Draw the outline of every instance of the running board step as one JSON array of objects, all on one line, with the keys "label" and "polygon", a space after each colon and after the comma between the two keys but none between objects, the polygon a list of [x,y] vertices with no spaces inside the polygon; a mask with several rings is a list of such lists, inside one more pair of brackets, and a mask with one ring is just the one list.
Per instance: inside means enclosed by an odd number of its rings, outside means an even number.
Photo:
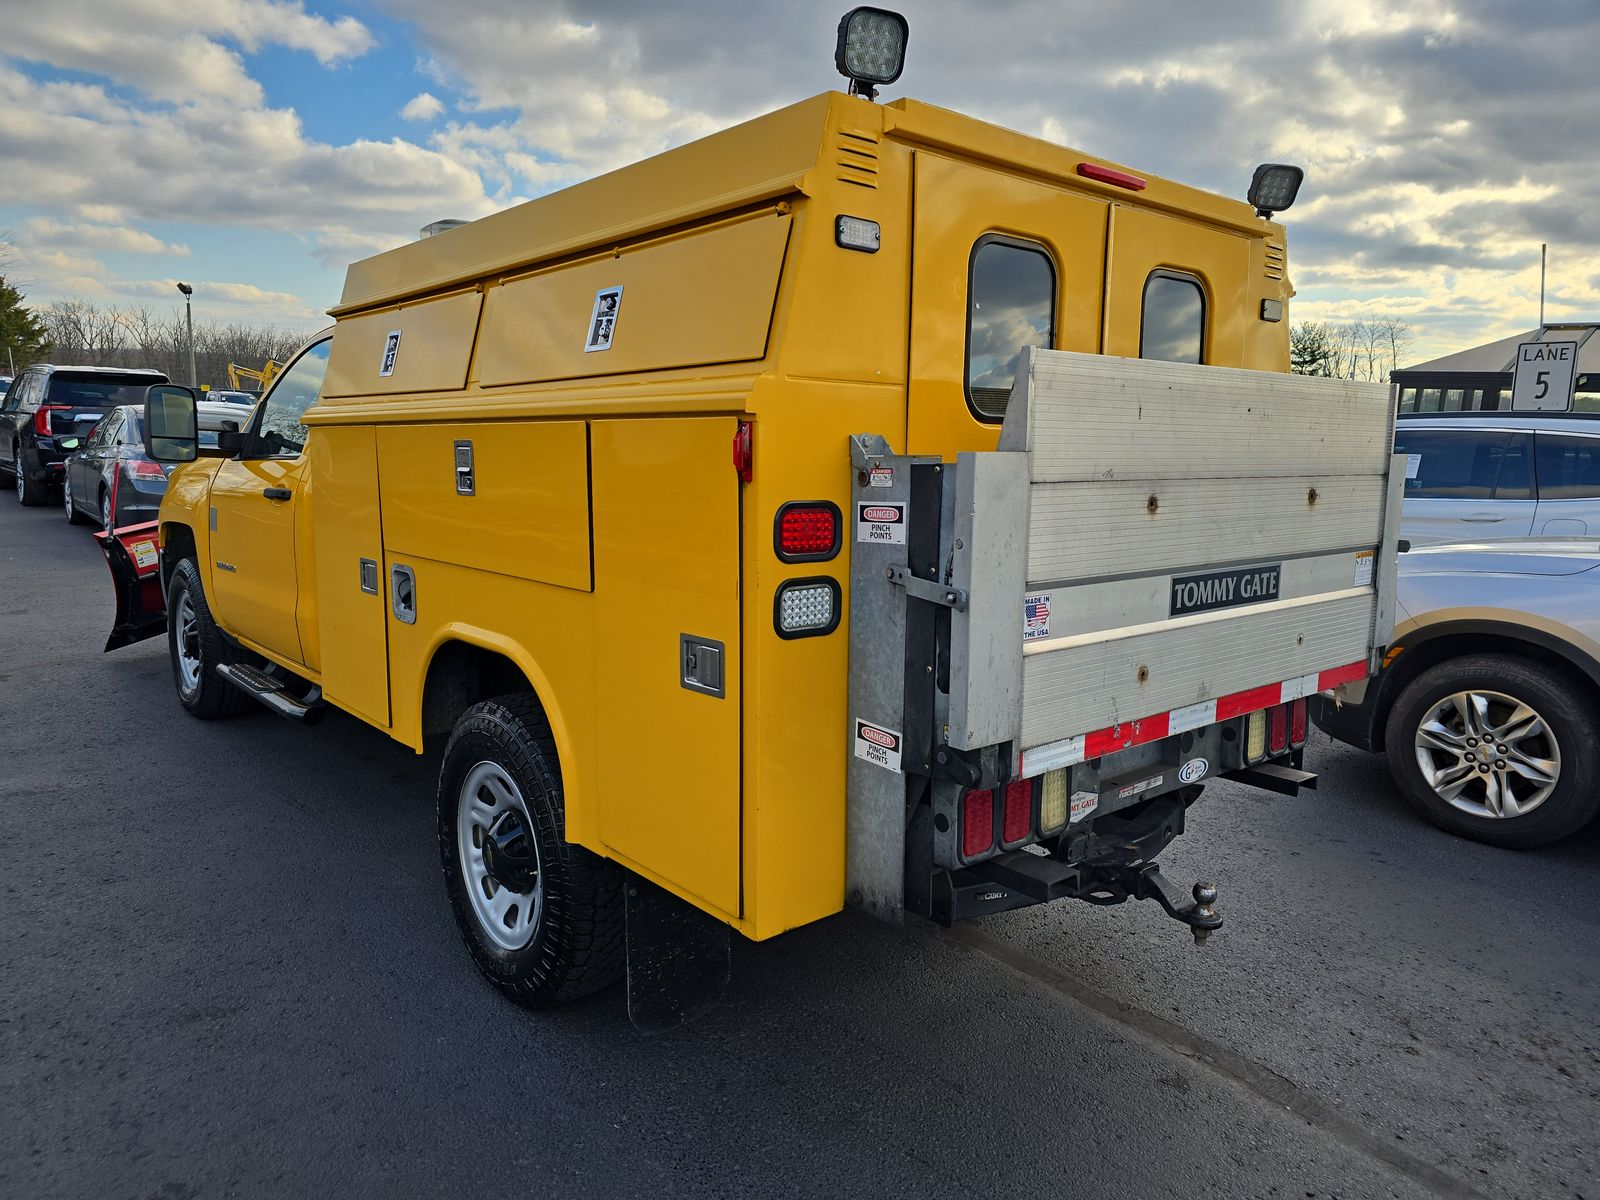
[{"label": "running board step", "polygon": [[243,691],[281,717],[305,725],[314,725],[322,719],[326,706],[319,686],[313,685],[305,697],[297,697],[288,692],[280,681],[265,672],[248,664],[218,664],[215,670],[222,679]]}]

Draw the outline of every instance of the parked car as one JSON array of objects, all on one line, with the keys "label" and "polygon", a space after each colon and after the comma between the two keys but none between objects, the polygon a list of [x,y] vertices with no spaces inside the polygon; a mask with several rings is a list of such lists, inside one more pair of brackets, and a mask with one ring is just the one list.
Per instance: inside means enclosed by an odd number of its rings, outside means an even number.
[{"label": "parked car", "polygon": [[[107,413],[65,461],[63,476],[63,504],[68,521],[78,525],[91,516],[106,529],[156,519],[172,465],[152,461],[145,452],[142,406],[124,404]],[[196,405],[201,447],[216,447],[220,430],[238,431],[249,418],[249,411],[228,403],[206,401]]]},{"label": "parked car", "polygon": [[1563,539],[1515,539],[1414,549],[1400,556],[1396,630],[1380,674],[1345,686],[1342,704],[1325,695],[1313,698],[1312,719],[1335,739],[1386,755],[1399,790],[1431,821],[1452,833],[1514,849],[1542,845],[1575,832],[1600,814],[1600,569],[1600,537]]},{"label": "parked car", "polygon": [[1507,538],[1600,535],[1600,414],[1558,413],[1482,413],[1401,415],[1396,425],[1395,452],[1409,456],[1401,534],[1414,545]]},{"label": "parked car", "polygon": [[233,404],[253,406],[260,398],[259,394],[239,390],[219,389],[214,388],[202,393],[201,402],[225,402]]},{"label": "parked car", "polygon": [[[145,389],[152,384],[167,382],[167,376],[157,371],[87,367],[65,367],[41,364],[28,367],[17,377],[0,407],[0,472],[9,477],[22,505],[41,505],[63,477],[64,460],[109,410],[121,405],[142,403]],[[72,444],[63,448],[59,439],[65,439]]]}]

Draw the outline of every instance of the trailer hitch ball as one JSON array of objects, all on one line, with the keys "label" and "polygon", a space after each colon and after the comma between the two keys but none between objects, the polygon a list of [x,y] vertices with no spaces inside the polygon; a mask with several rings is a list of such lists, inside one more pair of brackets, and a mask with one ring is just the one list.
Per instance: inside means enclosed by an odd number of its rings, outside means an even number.
[{"label": "trailer hitch ball", "polygon": [[1218,897],[1218,893],[1215,885],[1208,882],[1197,882],[1192,889],[1195,902],[1193,913],[1200,923],[1192,924],[1191,929],[1196,945],[1203,945],[1214,928],[1221,924],[1214,907]]}]

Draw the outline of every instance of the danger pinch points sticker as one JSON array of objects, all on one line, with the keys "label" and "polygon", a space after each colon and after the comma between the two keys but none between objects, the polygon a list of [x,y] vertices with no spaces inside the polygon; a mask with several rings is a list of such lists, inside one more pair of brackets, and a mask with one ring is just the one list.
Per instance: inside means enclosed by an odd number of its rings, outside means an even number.
[{"label": "danger pinch points sticker", "polygon": [[854,753],[857,757],[897,773],[901,773],[901,757],[902,743],[899,733],[856,718],[855,722]]},{"label": "danger pinch points sticker", "polygon": [[881,544],[906,544],[906,507],[905,503],[858,502],[857,541],[862,543]]}]

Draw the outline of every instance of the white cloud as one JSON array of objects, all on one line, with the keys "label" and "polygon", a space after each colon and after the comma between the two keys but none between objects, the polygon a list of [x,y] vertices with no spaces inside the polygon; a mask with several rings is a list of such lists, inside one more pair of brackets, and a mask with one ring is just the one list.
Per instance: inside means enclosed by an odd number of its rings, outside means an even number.
[{"label": "white cloud", "polygon": [[187,258],[191,252],[187,245],[165,242],[149,233],[124,226],[88,224],[69,224],[49,218],[34,218],[25,223],[21,231],[23,245],[44,246],[53,243],[67,243],[80,248],[119,252],[147,254],[163,254]]},{"label": "white cloud", "polygon": [[430,121],[438,117],[443,111],[444,107],[441,101],[429,92],[421,92],[404,105],[400,111],[401,117],[409,121]]}]

